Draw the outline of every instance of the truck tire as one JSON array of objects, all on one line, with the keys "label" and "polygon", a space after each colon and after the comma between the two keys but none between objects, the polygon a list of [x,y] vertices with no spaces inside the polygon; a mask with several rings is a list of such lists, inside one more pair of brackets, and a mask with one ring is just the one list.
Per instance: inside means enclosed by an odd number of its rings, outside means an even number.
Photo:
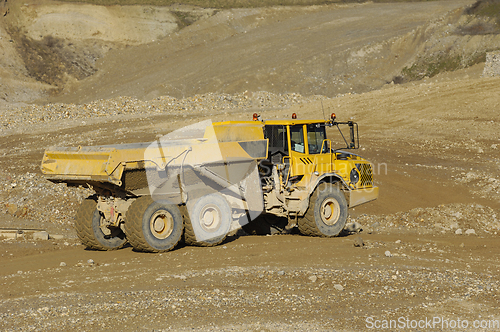
[{"label": "truck tire", "polygon": [[185,231],[184,235],[185,243],[189,245],[202,246],[207,247],[217,245],[224,241],[230,229],[232,218],[230,205],[224,197],[219,193],[212,193],[196,199],[196,200],[189,209],[189,213],[184,213],[185,221]]},{"label": "truck tire", "polygon": [[183,230],[183,221],[182,216],[177,205],[159,201],[155,201],[149,196],[141,196],[132,203],[127,212],[125,227],[128,240],[135,250],[146,252],[163,252],[171,250],[175,247],[181,238]]},{"label": "truck tire", "polygon": [[298,220],[298,225],[300,233],[307,236],[330,237],[337,236],[344,228],[347,220],[348,212],[347,202],[343,193],[334,185],[327,183],[321,183],[310,197],[309,206],[304,216]]},{"label": "truck tire", "polygon": [[104,234],[100,227],[100,222],[102,217],[101,214],[97,208],[97,203],[94,197],[92,196],[85,199],[81,204],[76,214],[75,221],[75,228],[77,235],[80,240],[87,248],[97,250],[115,250],[123,247],[127,241],[126,236],[120,228],[115,228],[111,229],[111,234],[109,235]]}]

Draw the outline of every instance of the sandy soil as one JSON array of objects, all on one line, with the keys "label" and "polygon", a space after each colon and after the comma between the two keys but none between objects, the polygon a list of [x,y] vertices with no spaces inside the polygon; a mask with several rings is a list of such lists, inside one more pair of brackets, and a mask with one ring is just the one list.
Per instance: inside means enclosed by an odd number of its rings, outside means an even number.
[{"label": "sandy soil", "polygon": [[[33,241],[28,238],[1,242],[2,288],[2,327],[47,330],[78,327],[88,330],[115,330],[114,320],[127,329],[180,329],[190,327],[202,330],[360,330],[368,328],[366,319],[432,319],[435,315],[451,320],[498,320],[499,280],[498,241],[500,206],[499,197],[498,112],[499,79],[456,78],[405,86],[396,86],[366,94],[346,96],[323,102],[328,112],[333,109],[342,118],[352,118],[360,123],[362,146],[360,153],[378,165],[386,164],[375,177],[382,194],[377,201],[351,210],[351,219],[363,224],[363,233],[332,239],[307,238],[299,235],[236,236],[216,248],[181,247],[163,255],[140,254],[128,248],[114,252],[89,252],[79,245],[67,222],[52,231],[66,236],[63,240]],[[1,164],[35,172],[44,147],[63,140],[70,145],[77,145],[91,137],[95,144],[111,143],[118,137],[123,141],[141,141],[151,139],[153,135],[140,128],[167,128],[174,119],[179,126],[196,120],[165,115],[120,119],[110,129],[108,117],[82,127],[69,120],[61,125],[67,129],[47,129],[47,133],[11,135],[2,138],[4,144],[14,144],[19,152],[2,159]],[[319,104],[305,104],[285,112],[297,111],[300,117],[311,118],[320,116]],[[250,118],[252,111],[236,110],[229,113],[232,118]],[[283,116],[285,111],[262,111],[264,118]],[[358,235],[362,237],[366,247],[354,248],[353,242]],[[218,120],[229,116],[220,114],[210,118]],[[471,228],[475,234],[464,235]]]},{"label": "sandy soil", "polygon": [[[500,140],[499,135],[500,78],[481,78],[482,65],[416,82],[399,85],[389,84],[368,93],[340,93],[316,99],[297,95],[277,95],[256,92],[269,87],[270,92],[294,92],[300,81],[286,76],[286,67],[315,76],[313,68],[292,65],[301,53],[284,57],[284,48],[293,41],[305,51],[303,59],[335,54],[335,46],[315,45],[307,29],[298,30],[306,37],[295,40],[290,34],[276,41],[266,37],[270,32],[283,33],[293,26],[314,26],[318,36],[329,36],[328,15],[339,15],[335,25],[351,29],[383,21],[389,25],[372,26],[377,35],[351,41],[360,45],[375,44],[399,35],[390,24],[405,24],[401,36],[428,19],[430,7],[438,16],[458,6],[459,2],[412,3],[414,21],[399,17],[401,5],[380,5],[370,20],[369,10],[374,4],[348,6],[337,9],[309,8],[307,14],[296,9],[282,9],[283,17],[263,16],[267,10],[252,10],[231,22],[229,33],[217,26],[212,30],[202,30],[204,22],[189,27],[203,36],[212,35],[212,42],[181,38],[184,30],[170,39],[173,53],[183,66],[205,61],[197,52],[241,57],[238,71],[236,63],[222,58],[228,75],[218,66],[219,76],[184,70],[181,75],[167,74],[173,65],[157,56],[166,47],[156,44],[113,52],[117,63],[128,63],[130,71],[124,72],[107,57],[99,63],[99,74],[79,83],[78,89],[53,99],[67,103],[35,105],[2,113],[5,120],[0,136],[0,200],[4,205],[0,218],[2,227],[45,228],[52,234],[63,234],[61,240],[34,241],[27,235],[16,240],[0,240],[0,330],[79,330],[92,331],[141,330],[361,331],[390,319],[409,325],[438,317],[448,322],[409,330],[458,330],[451,325],[466,321],[471,331],[476,321],[487,331],[499,330],[500,276]],[[159,255],[138,253],[129,248],[111,252],[86,251],[78,242],[71,224],[72,212],[86,193],[55,186],[43,180],[38,168],[45,147],[56,145],[81,145],[147,141],[181,126],[202,120],[249,119],[256,110],[266,119],[287,117],[294,111],[301,118],[322,118],[324,113],[335,112],[340,120],[356,120],[360,125],[361,155],[375,164],[375,182],[380,188],[379,200],[350,210],[350,220],[362,224],[362,232],[331,239],[312,238],[296,235],[248,236],[241,231],[221,245],[211,248],[180,246],[176,250]],[[257,83],[258,61],[249,61],[246,49],[231,48],[231,42],[250,45],[257,52],[275,49],[264,68],[274,68],[283,56],[282,71]],[[144,101],[119,96],[131,95],[145,100],[174,90],[157,88],[162,83],[191,88],[184,93],[217,92],[178,99],[157,98]],[[253,30],[227,38],[239,24],[245,27],[258,23]],[[251,89],[238,80],[248,76]],[[211,18],[230,22],[219,13]],[[144,57],[149,54],[151,64],[146,68]],[[354,247],[360,236],[365,246]]]}]

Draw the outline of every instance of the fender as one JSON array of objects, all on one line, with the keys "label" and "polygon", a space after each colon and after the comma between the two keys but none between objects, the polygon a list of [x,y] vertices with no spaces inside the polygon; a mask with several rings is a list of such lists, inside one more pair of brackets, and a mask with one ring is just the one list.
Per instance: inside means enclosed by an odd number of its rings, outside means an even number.
[{"label": "fender", "polygon": [[[343,187],[338,189],[340,189],[343,191],[349,208],[351,208],[365,203],[374,200],[378,198],[379,188],[375,186],[370,188],[362,189],[351,189],[342,177],[337,174],[333,173],[326,173],[316,179],[309,188],[309,199],[312,194],[318,185],[322,182],[327,182],[331,183],[340,182]],[[327,181],[323,180],[327,179]]]},{"label": "fender", "polygon": [[[350,187],[348,185],[342,177],[335,173],[325,173],[318,177],[315,181],[311,181],[311,182],[308,189],[309,193],[309,197],[313,193],[317,186],[322,182],[328,182],[330,183],[341,182],[344,188],[344,191]],[[327,179],[327,181],[323,180]]]},{"label": "fender", "polygon": [[299,215],[302,216],[305,214],[309,206],[309,202],[312,194],[318,185],[322,182],[326,182],[333,183],[340,182],[344,188],[343,192],[346,197],[347,202],[349,202],[349,191],[345,192],[348,186],[342,177],[335,173],[326,173],[318,176],[315,180],[311,182],[308,188],[308,192],[307,199],[302,199],[299,206]]}]

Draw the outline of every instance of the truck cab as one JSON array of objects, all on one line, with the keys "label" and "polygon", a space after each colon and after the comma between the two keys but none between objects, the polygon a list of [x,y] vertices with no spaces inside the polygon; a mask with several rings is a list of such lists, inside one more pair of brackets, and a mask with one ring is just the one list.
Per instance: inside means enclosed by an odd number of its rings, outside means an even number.
[{"label": "truck cab", "polygon": [[[358,127],[355,122],[337,122],[334,113],[329,120],[299,120],[294,113],[292,119],[282,120],[270,120],[262,121],[264,125],[264,136],[268,141],[268,158],[261,163],[261,169],[264,183],[274,183],[273,190],[269,191],[270,185],[264,187],[266,207],[266,212],[291,219],[304,217],[311,209],[311,202],[314,202],[318,189],[327,186],[330,191],[334,190],[341,195],[340,200],[345,199],[345,208],[341,208],[342,202],[336,205],[338,210],[344,210],[373,200],[378,197],[378,187],[374,186],[372,164],[351,151],[359,148]],[[331,134],[336,134],[334,141],[327,136],[327,132]],[[328,235],[317,232],[319,236]],[[267,181],[265,174],[267,170]],[[276,186],[278,181],[280,185]]]},{"label": "truck cab", "polygon": [[[334,114],[330,120],[272,120],[264,122],[264,137],[269,140],[268,155],[268,161],[273,164],[284,164],[287,170],[286,180],[300,187],[307,187],[311,186],[315,174],[324,175],[331,174],[343,181],[348,188],[353,189],[369,188],[373,186],[373,175],[371,163],[351,151],[359,148],[359,142],[357,124],[351,121],[347,122],[336,122]],[[336,138],[340,138],[343,142],[333,141],[327,137],[327,129],[332,132],[337,132]]]}]

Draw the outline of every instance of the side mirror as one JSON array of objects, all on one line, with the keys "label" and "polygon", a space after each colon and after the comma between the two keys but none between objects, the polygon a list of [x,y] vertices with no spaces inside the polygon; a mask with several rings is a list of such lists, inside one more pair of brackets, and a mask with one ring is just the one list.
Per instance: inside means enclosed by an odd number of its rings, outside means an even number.
[{"label": "side mirror", "polygon": [[357,123],[350,121],[348,123],[350,130],[350,139],[349,148],[351,149],[355,149],[359,148],[359,144],[358,127]]}]

